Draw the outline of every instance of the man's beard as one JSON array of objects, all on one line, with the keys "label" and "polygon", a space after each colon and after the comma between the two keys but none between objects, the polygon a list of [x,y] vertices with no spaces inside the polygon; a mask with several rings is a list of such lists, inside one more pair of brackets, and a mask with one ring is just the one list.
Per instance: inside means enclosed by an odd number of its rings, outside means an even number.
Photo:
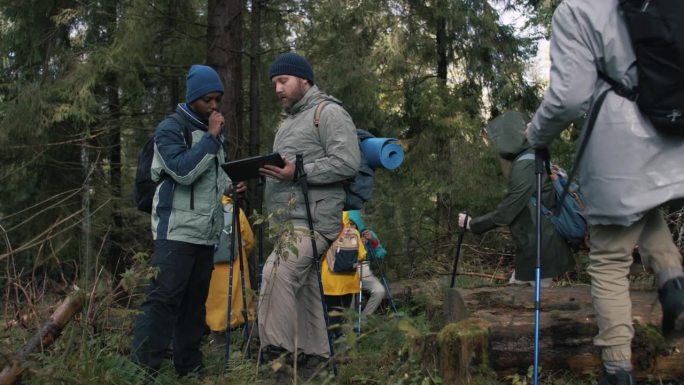
[{"label": "man's beard", "polygon": [[291,108],[301,100],[304,96],[306,92],[305,91],[303,86],[300,82],[297,87],[293,92],[291,96],[290,96],[285,99],[284,107],[287,111]]}]

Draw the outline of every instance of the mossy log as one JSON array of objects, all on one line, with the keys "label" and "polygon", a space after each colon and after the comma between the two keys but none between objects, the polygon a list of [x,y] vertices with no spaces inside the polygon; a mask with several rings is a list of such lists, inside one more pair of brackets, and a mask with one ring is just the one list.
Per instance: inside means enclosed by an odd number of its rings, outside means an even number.
[{"label": "mossy log", "polygon": [[[449,336],[460,339],[462,335],[449,331],[456,325],[477,324],[483,320],[488,326],[488,341],[478,343],[483,349],[471,349],[468,354],[482,354],[478,359],[468,358],[457,360],[440,354],[436,364],[442,375],[451,379],[444,383],[463,384],[467,383],[461,374],[457,376],[451,373],[463,373],[463,363],[486,362],[501,377],[515,373],[525,373],[533,363],[535,306],[534,301],[534,287],[505,286],[474,289],[457,289],[470,314],[470,318],[455,324],[449,324],[437,335],[431,335],[424,337],[435,342],[423,342],[417,345],[430,346],[434,344],[438,351],[456,351],[448,347],[456,343],[450,340]],[[600,369],[600,351],[593,346],[592,339],[598,333],[588,285],[542,289],[540,319],[540,365],[543,370],[567,369],[577,374],[599,373]],[[638,378],[684,379],[684,365],[683,340],[665,341],[659,331],[661,312],[655,291],[632,291],[633,316],[636,333],[633,343],[633,361]],[[417,354],[424,354],[417,348]]]},{"label": "mossy log", "polygon": [[64,327],[68,324],[73,315],[81,310],[84,300],[84,293],[79,291],[71,294],[66,298],[43,325],[27,342],[15,355],[10,358],[10,362],[0,373],[0,385],[13,385],[25,367],[29,355],[39,348],[44,349],[54,342],[59,336]]}]

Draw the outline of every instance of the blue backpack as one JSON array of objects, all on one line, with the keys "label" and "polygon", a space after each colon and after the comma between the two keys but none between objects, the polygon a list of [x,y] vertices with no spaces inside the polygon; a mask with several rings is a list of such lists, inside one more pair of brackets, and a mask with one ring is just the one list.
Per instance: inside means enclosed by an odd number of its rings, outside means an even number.
[{"label": "blue backpack", "polygon": [[[557,208],[555,213],[550,210],[542,204],[541,208],[542,212],[552,223],[560,235],[574,248],[578,248],[585,243],[587,232],[586,206],[579,187],[575,182],[570,182],[567,193],[562,202],[560,201],[564,190],[568,182],[568,177],[566,171],[556,165],[551,165],[548,170],[556,196]],[[536,156],[532,153],[521,155],[517,160],[534,160]],[[536,208],[537,202],[536,196],[532,196],[531,201]]]}]

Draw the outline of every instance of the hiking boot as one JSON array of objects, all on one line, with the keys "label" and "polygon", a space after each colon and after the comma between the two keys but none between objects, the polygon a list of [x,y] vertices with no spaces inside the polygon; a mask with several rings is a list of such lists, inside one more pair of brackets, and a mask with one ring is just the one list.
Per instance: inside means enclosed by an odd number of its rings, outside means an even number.
[{"label": "hiking boot", "polygon": [[218,331],[211,331],[208,338],[208,342],[209,344],[220,345],[225,345],[226,339],[226,332]]},{"label": "hiking boot", "polygon": [[662,325],[662,330],[664,335],[669,338],[680,335],[684,332],[684,277],[679,277],[668,280],[658,292],[663,314]]},{"label": "hiking boot", "polygon": [[598,384],[599,385],[634,385],[636,384],[633,371],[619,371],[615,373],[604,373],[604,374]]},{"label": "hiking boot", "polygon": [[305,354],[301,353],[298,358],[298,373],[301,377],[305,379],[311,379],[314,375],[326,372],[324,367],[329,359],[320,356],[314,355]]}]

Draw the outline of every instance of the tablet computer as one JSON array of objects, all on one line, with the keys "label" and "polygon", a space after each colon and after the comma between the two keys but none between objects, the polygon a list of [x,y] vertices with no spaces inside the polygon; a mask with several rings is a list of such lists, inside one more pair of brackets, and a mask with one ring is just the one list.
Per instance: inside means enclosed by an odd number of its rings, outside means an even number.
[{"label": "tablet computer", "polygon": [[259,168],[260,168],[267,164],[276,166],[281,168],[285,166],[285,163],[279,153],[271,153],[271,154],[246,158],[228,162],[222,165],[220,165],[233,182],[238,182],[259,177]]}]

